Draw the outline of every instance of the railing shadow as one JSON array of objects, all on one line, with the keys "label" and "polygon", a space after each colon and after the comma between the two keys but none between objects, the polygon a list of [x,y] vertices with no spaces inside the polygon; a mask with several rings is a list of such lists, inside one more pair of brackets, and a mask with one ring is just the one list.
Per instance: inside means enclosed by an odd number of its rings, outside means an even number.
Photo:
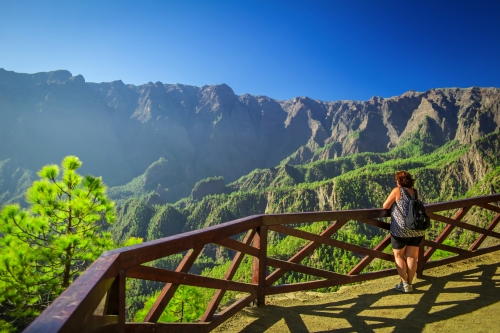
[{"label": "railing shadow", "polygon": [[[500,263],[488,265],[480,265],[476,268],[442,277],[425,277],[415,284],[416,291],[411,294],[398,294],[395,290],[391,289],[370,294],[362,294],[349,298],[330,303],[309,305],[305,303],[296,306],[284,307],[273,305],[269,305],[264,308],[251,308],[246,310],[249,314],[258,318],[242,329],[241,333],[282,332],[328,332],[332,331],[344,333],[384,331],[397,332],[422,332],[428,324],[439,324],[432,328],[448,332],[449,328],[440,326],[440,322],[455,319],[455,331],[489,331],[484,326],[466,327],[457,318],[485,308],[500,301]],[[490,320],[500,321],[500,319],[483,317],[478,314],[478,318],[484,322]]]}]

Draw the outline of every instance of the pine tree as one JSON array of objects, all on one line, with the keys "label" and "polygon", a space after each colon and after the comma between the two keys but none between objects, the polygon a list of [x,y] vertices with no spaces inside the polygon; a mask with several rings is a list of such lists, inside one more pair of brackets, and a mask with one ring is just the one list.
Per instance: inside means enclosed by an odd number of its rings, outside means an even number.
[{"label": "pine tree", "polygon": [[105,196],[106,187],[101,178],[88,175],[83,177],[76,172],[83,164],[76,156],[68,156],[62,160],[62,174],[58,165],[49,165],[42,168],[38,173],[41,179],[33,183],[26,193],[26,201],[31,206],[29,210],[22,209],[18,204],[5,206],[0,213],[0,232],[4,235],[0,240],[0,290],[1,318],[8,320],[18,327],[22,327],[42,311],[91,263],[104,251],[115,247],[110,233],[105,231],[107,226],[115,221],[114,203]]},{"label": "pine tree", "polygon": [[[200,288],[184,285],[180,285],[173,297],[161,315],[158,321],[161,322],[192,322],[199,318],[203,314],[204,310],[203,304],[207,304],[209,299],[198,289]],[[138,311],[135,317],[135,321],[143,321],[149,311],[152,307],[155,301],[160,296],[160,290],[154,294],[147,297],[144,303],[144,308]]]}]

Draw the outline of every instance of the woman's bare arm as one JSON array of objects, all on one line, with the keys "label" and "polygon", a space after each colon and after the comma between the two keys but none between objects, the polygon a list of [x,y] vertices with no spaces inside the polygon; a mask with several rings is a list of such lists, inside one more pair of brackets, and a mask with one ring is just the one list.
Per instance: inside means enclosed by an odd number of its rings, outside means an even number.
[{"label": "woman's bare arm", "polygon": [[383,205],[383,209],[387,209],[391,208],[391,207],[396,200],[397,198],[397,193],[399,192],[399,188],[397,187],[393,189],[387,198]]}]

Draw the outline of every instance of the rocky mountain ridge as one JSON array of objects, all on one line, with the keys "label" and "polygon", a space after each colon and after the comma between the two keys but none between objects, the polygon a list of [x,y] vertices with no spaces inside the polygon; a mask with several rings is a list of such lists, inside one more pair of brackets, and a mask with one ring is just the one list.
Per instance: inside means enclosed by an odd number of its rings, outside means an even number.
[{"label": "rocky mountain ridge", "polygon": [[299,97],[286,101],[279,101],[265,96],[237,95],[226,84],[198,87],[178,84],[148,83],[140,86],[128,85],[120,81],[105,83],[88,83],[81,75],[73,76],[68,70],[31,74],[21,74],[0,69],[0,161],[8,161],[16,169],[36,171],[46,164],[58,163],[65,155],[78,155],[85,165],[82,171],[101,176],[109,186],[125,184],[149,170],[148,177],[137,180],[145,190],[166,191],[171,202],[188,195],[196,182],[207,177],[223,176],[228,183],[257,168],[268,168],[284,162],[294,165],[361,152],[386,152],[417,133],[428,138],[428,144],[435,148],[451,140],[469,143],[500,128],[500,88],[432,89],[426,92],[410,91],[400,96],[388,98],[374,97],[365,102],[351,101],[326,102]]}]

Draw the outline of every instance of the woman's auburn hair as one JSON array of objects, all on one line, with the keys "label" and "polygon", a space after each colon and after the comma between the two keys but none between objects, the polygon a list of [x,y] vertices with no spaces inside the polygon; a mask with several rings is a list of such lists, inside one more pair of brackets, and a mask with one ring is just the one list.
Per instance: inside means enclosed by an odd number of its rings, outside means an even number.
[{"label": "woman's auburn hair", "polygon": [[405,187],[412,188],[415,182],[410,173],[406,171],[399,171],[395,173],[395,178],[397,182],[398,182],[400,186]]}]

